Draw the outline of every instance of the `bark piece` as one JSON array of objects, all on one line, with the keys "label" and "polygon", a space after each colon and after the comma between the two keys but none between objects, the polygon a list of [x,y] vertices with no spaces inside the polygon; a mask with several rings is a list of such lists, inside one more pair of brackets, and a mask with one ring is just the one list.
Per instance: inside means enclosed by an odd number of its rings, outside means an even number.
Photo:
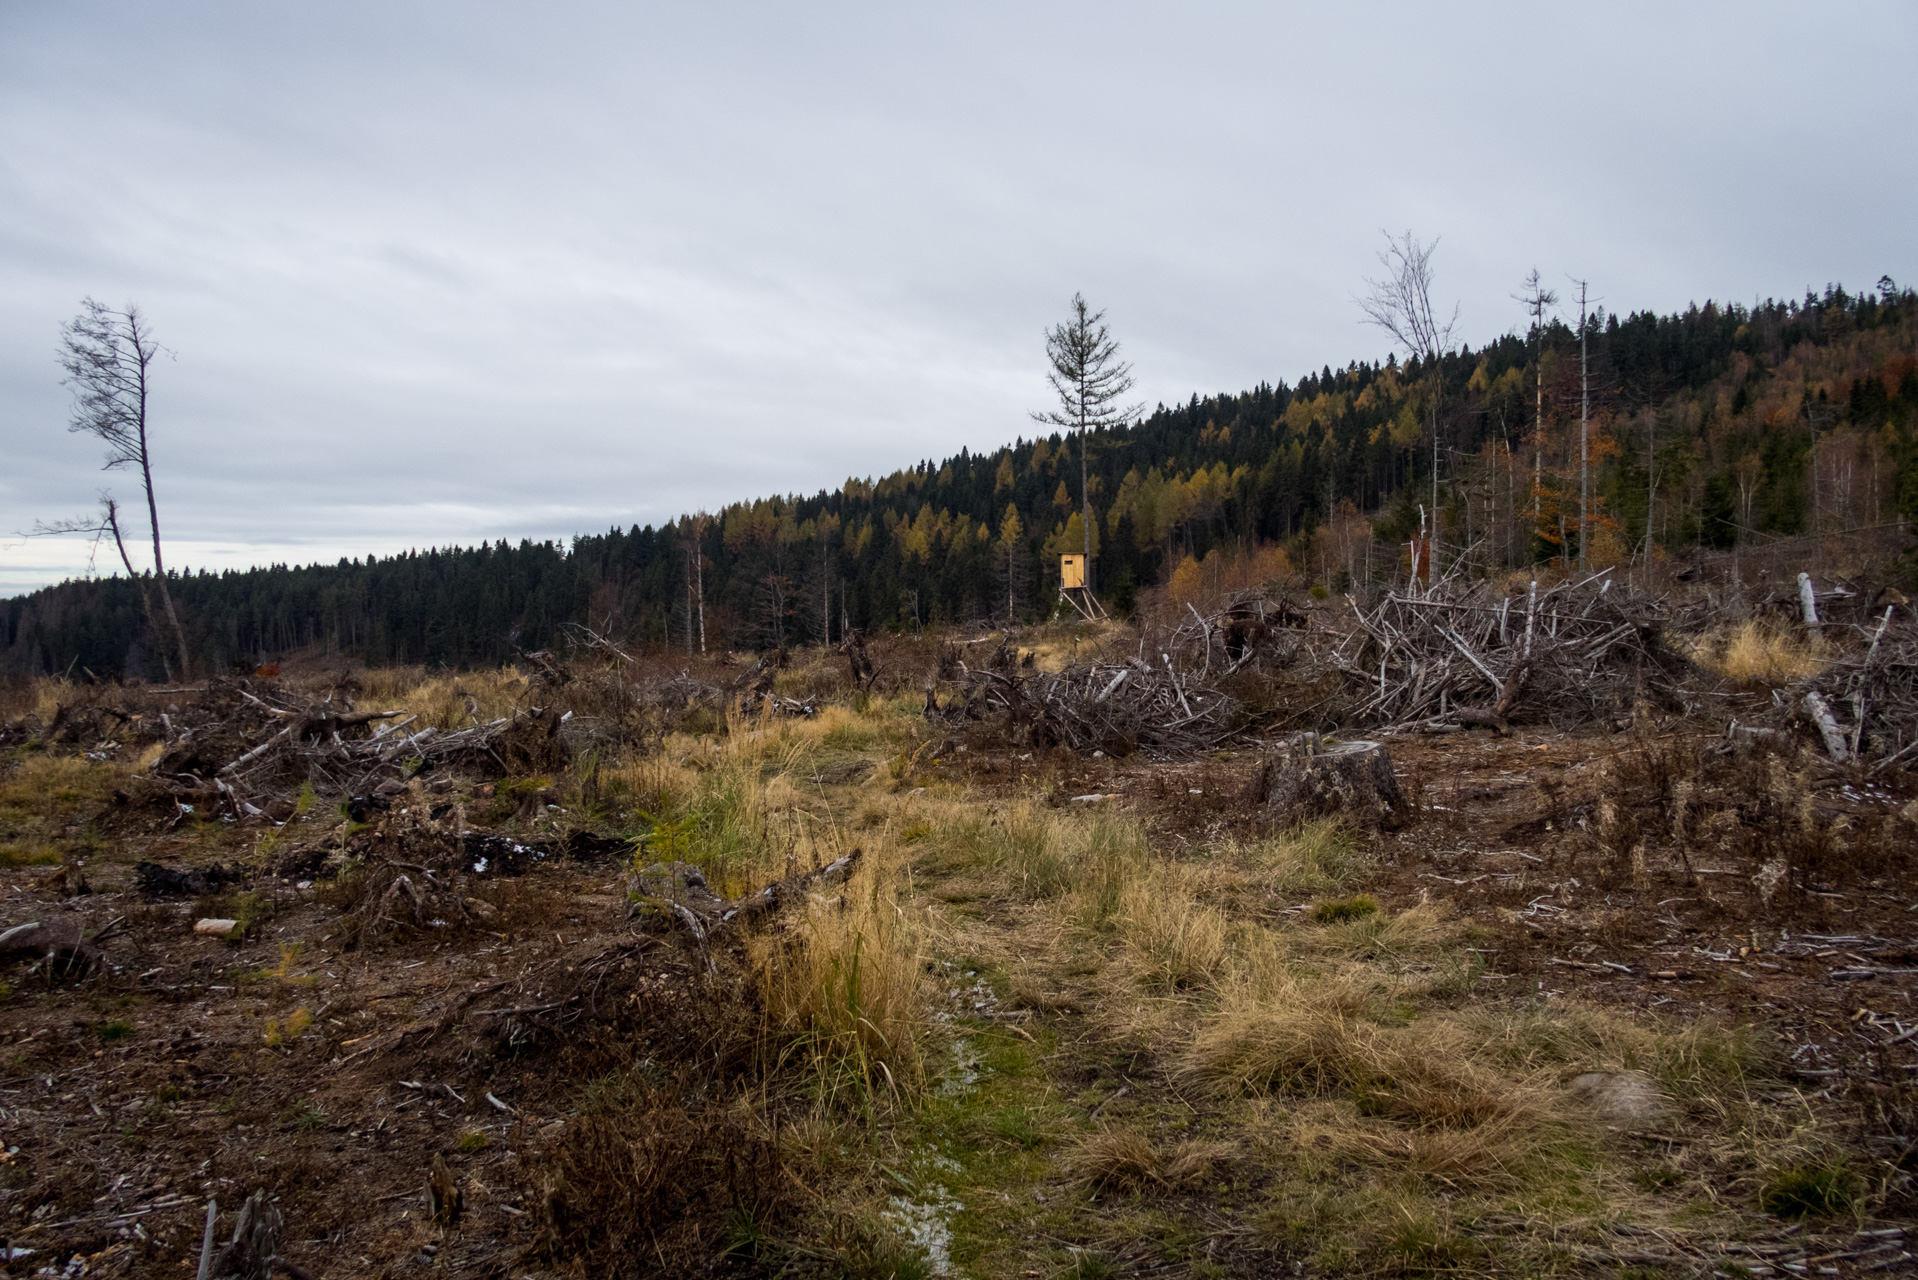
[{"label": "bark piece", "polygon": [[1262,768],[1260,792],[1264,808],[1271,817],[1288,825],[1322,817],[1342,817],[1360,826],[1393,829],[1409,823],[1415,811],[1399,787],[1386,745],[1375,741],[1328,742],[1314,734],[1304,734],[1281,745],[1268,756]]}]

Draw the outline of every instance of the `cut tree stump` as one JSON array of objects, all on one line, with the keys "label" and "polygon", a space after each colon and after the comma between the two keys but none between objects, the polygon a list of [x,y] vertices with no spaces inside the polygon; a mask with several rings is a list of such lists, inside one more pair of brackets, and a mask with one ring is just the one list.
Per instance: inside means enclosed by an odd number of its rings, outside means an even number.
[{"label": "cut tree stump", "polygon": [[1399,787],[1386,745],[1375,741],[1327,742],[1315,734],[1302,734],[1270,752],[1262,768],[1258,795],[1268,816],[1287,825],[1324,817],[1341,817],[1359,826],[1392,829],[1405,825],[1414,815],[1414,809]]}]

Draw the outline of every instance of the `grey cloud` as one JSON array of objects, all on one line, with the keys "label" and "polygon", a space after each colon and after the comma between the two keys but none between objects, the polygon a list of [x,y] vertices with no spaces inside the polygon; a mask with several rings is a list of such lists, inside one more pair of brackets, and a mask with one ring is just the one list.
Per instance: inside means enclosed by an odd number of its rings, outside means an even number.
[{"label": "grey cloud", "polygon": [[[1611,307],[1656,309],[1911,273],[1913,248],[1901,215],[1918,188],[1905,91],[1892,71],[1918,52],[1918,17],[1898,3],[1815,10],[1643,5],[1564,14],[1527,7],[867,6],[149,5],[81,4],[0,8],[0,534],[87,506],[102,481],[86,442],[66,435],[52,339],[83,294],[141,302],[179,359],[161,368],[156,414],[164,519],[187,564],[309,559],[490,537],[560,537],[768,492],[810,489],[1031,432],[1024,411],[1044,401],[1040,336],[1075,289],[1108,308],[1149,401],[1231,390],[1383,351],[1351,303],[1383,228],[1443,236],[1438,270],[1475,344],[1519,323],[1508,295],[1527,268],[1589,276]],[[80,547],[0,542],[0,592],[84,569]]]}]

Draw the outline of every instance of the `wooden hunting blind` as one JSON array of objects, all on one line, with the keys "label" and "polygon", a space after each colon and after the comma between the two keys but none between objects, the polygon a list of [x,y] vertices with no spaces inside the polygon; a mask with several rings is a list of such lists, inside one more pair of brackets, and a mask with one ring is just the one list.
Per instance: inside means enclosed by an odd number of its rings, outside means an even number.
[{"label": "wooden hunting blind", "polygon": [[1108,616],[1088,586],[1088,557],[1083,554],[1062,554],[1060,558],[1061,565],[1060,596],[1088,621]]}]

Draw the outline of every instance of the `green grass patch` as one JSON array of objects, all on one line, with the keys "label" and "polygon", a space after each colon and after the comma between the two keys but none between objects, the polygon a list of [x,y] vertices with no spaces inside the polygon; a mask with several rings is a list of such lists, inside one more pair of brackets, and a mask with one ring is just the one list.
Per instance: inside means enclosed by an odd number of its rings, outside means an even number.
[{"label": "green grass patch", "polygon": [[1764,1211],[1778,1217],[1795,1218],[1826,1218],[1847,1215],[1857,1208],[1865,1190],[1864,1180],[1838,1155],[1818,1161],[1791,1165],[1774,1170],[1767,1178],[1760,1192],[1760,1205]]},{"label": "green grass patch", "polygon": [[1349,923],[1377,915],[1380,909],[1377,900],[1369,894],[1360,893],[1347,897],[1322,900],[1314,905],[1311,913],[1314,920],[1323,924],[1336,924]]}]

